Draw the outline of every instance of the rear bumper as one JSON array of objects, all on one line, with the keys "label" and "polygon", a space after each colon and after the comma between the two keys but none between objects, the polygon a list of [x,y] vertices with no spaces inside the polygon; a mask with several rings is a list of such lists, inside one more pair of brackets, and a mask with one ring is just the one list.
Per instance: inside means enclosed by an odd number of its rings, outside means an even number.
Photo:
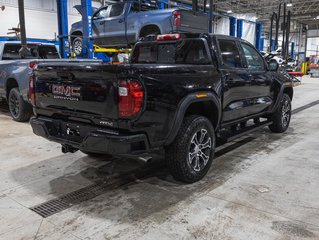
[{"label": "rear bumper", "polygon": [[88,152],[109,154],[114,155],[136,156],[149,152],[149,144],[145,134],[121,134],[117,131],[84,124],[65,121],[42,117],[33,117],[30,121],[33,131],[37,135],[58,143],[60,143],[64,146],[73,148],[76,150],[80,150]]}]

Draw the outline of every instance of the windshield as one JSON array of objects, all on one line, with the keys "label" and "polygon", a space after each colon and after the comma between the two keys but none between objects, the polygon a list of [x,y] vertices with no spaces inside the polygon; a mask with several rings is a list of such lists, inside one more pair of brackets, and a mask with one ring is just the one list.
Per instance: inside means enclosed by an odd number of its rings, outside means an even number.
[{"label": "windshield", "polygon": [[[24,57],[24,59],[55,59],[59,58],[59,55],[55,46],[32,45],[31,45],[27,45],[30,50],[30,54]],[[21,59],[21,57],[19,53],[20,48],[21,50],[21,45],[17,44],[6,44],[4,48],[2,59],[3,60],[17,60]]]},{"label": "windshield", "polygon": [[131,59],[131,63],[146,63],[150,64],[154,63],[171,64],[200,64],[202,65],[211,63],[211,61],[208,54],[203,40],[199,39],[195,40],[183,40],[176,42],[151,42],[147,43],[147,42],[136,45],[133,53]]}]

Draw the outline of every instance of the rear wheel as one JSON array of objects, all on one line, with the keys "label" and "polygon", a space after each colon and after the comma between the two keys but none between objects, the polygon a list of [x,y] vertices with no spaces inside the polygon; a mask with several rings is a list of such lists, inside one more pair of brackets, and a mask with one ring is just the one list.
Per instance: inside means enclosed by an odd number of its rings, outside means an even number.
[{"label": "rear wheel", "polygon": [[166,160],[171,173],[175,179],[183,182],[190,183],[198,181],[204,177],[208,171],[212,163],[215,149],[215,135],[213,126],[208,119],[202,116],[192,115],[185,118],[177,136],[174,141],[166,150]]},{"label": "rear wheel", "polygon": [[11,115],[15,121],[20,122],[25,122],[29,120],[32,114],[32,108],[30,104],[26,102],[25,102],[18,89],[19,88],[14,88],[10,90],[10,91],[8,99],[9,108]]},{"label": "rear wheel", "polygon": [[284,94],[280,103],[278,107],[274,113],[273,114],[271,118],[273,122],[270,126],[269,124],[269,129],[273,132],[277,133],[281,133],[285,132],[288,128],[290,123],[291,115],[291,101],[290,97],[286,94]]},{"label": "rear wheel", "polygon": [[145,27],[141,30],[139,38],[141,38],[146,37],[150,35],[156,35],[160,34],[160,29],[158,27],[152,26],[147,26]]}]

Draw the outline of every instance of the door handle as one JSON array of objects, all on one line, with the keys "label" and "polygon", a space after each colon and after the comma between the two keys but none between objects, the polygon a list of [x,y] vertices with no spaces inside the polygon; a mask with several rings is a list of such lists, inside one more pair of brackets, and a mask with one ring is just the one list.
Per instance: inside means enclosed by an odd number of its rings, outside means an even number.
[{"label": "door handle", "polygon": [[123,23],[124,21],[124,19],[119,19],[118,23]]},{"label": "door handle", "polygon": [[104,25],[105,22],[104,21],[99,23],[100,25]]}]

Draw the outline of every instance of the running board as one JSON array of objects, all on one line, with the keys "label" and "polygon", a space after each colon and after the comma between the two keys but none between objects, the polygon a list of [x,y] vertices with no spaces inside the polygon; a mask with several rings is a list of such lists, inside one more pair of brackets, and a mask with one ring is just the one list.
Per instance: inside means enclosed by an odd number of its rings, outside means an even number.
[{"label": "running board", "polygon": [[263,128],[272,124],[274,122],[270,121],[264,121],[241,129],[231,134],[227,133],[223,135],[222,131],[221,133],[220,131],[220,138],[221,144],[217,144],[220,145],[221,145],[227,142],[230,142],[241,137],[253,132],[259,129]]}]

